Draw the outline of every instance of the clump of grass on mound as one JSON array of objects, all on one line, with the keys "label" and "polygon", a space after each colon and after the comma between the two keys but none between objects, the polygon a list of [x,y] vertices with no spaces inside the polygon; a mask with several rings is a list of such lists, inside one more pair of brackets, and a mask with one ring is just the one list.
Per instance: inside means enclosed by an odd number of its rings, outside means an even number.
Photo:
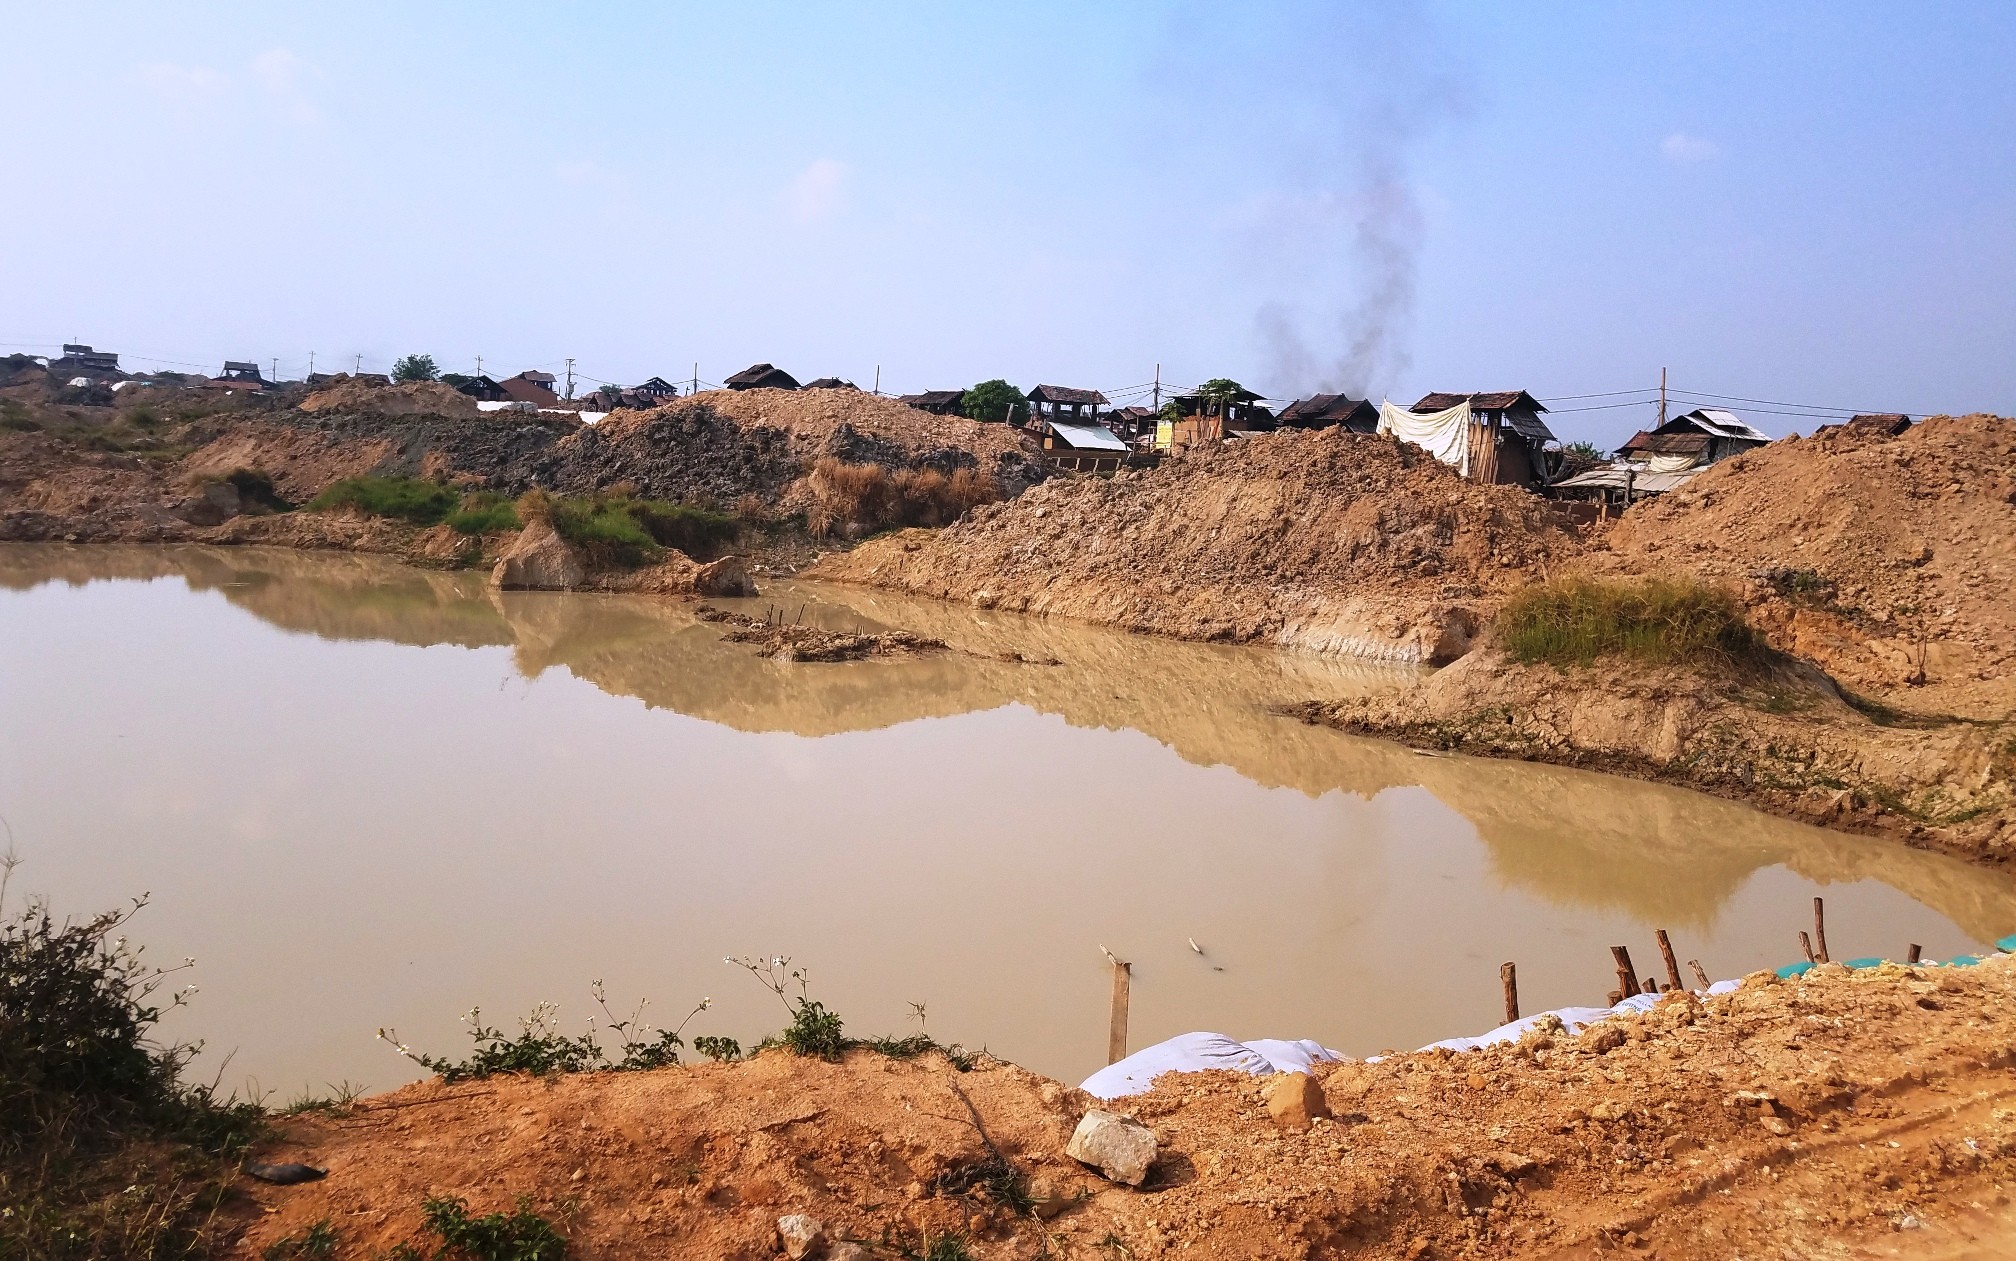
[{"label": "clump of grass on mound", "polygon": [[931,468],[893,470],[877,463],[850,463],[826,456],[816,462],[806,483],[814,501],[807,515],[807,527],[815,536],[829,533],[837,526],[848,524],[875,529],[948,524],[979,504],[996,502],[1003,496],[995,479],[975,468],[961,468],[948,475]]},{"label": "clump of grass on mound", "polygon": [[562,497],[535,490],[519,500],[519,513],[528,519],[545,519],[597,567],[634,568],[661,560],[667,547],[698,559],[737,536],[741,523],[732,515],[701,505],[640,498],[629,492],[630,483],[624,483],[610,492],[588,497]]},{"label": "clump of grass on mound", "polygon": [[1766,655],[1762,639],[1748,623],[1737,600],[1722,589],[1686,578],[1656,578],[1633,581],[1610,581],[1578,577],[1549,580],[1520,592],[1498,613],[1496,638],[1513,657],[1524,663],[1587,664],[1604,657],[1621,657],[1650,664],[1755,663]]},{"label": "clump of grass on mound", "polygon": [[608,1007],[601,981],[592,982],[591,992],[617,1044],[613,1055],[599,1043],[593,1024],[580,1036],[570,1037],[558,1031],[557,1004],[540,1003],[529,1017],[521,1018],[516,1036],[484,1024],[478,1008],[465,1015],[476,1050],[464,1061],[415,1051],[399,1040],[395,1031],[380,1028],[378,1036],[402,1055],[435,1072],[451,1083],[505,1073],[553,1074],[598,1071],[639,1071],[679,1064],[685,1025],[711,1006],[711,999],[703,999],[677,1028],[666,1030],[643,1022],[643,1001],[627,1020],[617,1018]]},{"label": "clump of grass on mound", "polygon": [[176,968],[153,968],[122,933],[145,899],[126,910],[60,923],[38,902],[0,922],[0,1205],[0,1257],[203,1256],[226,1232],[218,1211],[230,1189],[236,1162],[261,1125],[258,1106],[217,1100],[209,1088],[184,1084],[181,1074],[198,1047],[155,1042],[152,1033],[163,1012],[186,1001],[193,988],[158,994]]},{"label": "clump of grass on mound", "polygon": [[368,515],[404,520],[423,526],[438,524],[459,506],[460,496],[451,488],[434,482],[411,478],[362,476],[342,479],[330,485],[307,504],[311,512],[351,508]]},{"label": "clump of grass on mound", "polygon": [[464,496],[459,507],[445,518],[445,524],[459,533],[475,536],[518,529],[524,525],[517,511],[510,501],[503,496],[491,491],[476,491]]}]

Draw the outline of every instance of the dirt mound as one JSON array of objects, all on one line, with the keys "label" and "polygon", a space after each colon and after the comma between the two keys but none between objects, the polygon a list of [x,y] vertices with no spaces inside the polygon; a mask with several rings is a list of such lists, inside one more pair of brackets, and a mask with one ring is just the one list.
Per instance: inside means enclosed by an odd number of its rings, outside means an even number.
[{"label": "dirt mound", "polygon": [[699,620],[728,626],[723,636],[724,641],[755,645],[764,655],[784,662],[837,662],[879,657],[916,656],[946,651],[946,642],[899,630],[876,632],[831,631],[816,626],[755,617],[704,605],[695,611]]},{"label": "dirt mound", "polygon": [[1430,748],[1550,762],[1658,780],[1745,801],[1776,813],[1845,831],[1887,835],[1995,864],[2016,860],[2016,751],[1996,727],[1945,718],[1920,718],[1877,708],[1869,715],[1850,706],[1826,675],[1796,659],[1744,670],[1657,666],[1614,659],[1570,668],[1520,664],[1488,646],[1401,692],[1360,699],[1302,705],[1290,710],[1309,721]]},{"label": "dirt mound", "polygon": [[[1231,1072],[1166,1075],[1149,1094],[1107,1105],[1151,1127],[1159,1154],[1143,1189],[1110,1184],[1062,1154],[1073,1125],[1092,1102],[1080,1092],[984,1057],[966,1074],[935,1053],[907,1062],[860,1050],[833,1064],[772,1051],[746,1062],[634,1073],[420,1083],[331,1115],[291,1119],[257,1158],[327,1167],[327,1179],[286,1188],[245,1181],[252,1208],[234,1255],[251,1257],[326,1220],[341,1258],[374,1256],[416,1237],[423,1197],[464,1196],[472,1213],[511,1211],[521,1195],[561,1226],[576,1257],[776,1257],[779,1217],[806,1213],[835,1237],[889,1242],[871,1256],[923,1255],[925,1237],[963,1236],[972,1257],[1426,1258],[1528,1255],[1724,1256],[1855,1255],[1908,1238],[1918,1255],[2006,1255],[2016,1243],[2016,1215],[2003,1188],[2016,1173],[2016,1124],[2006,1031],[2016,1014],[2016,966],[2000,958],[1970,968],[1820,967],[1796,982],[1761,973],[1719,998],[1672,993],[1647,1014],[1601,1022],[1577,1038],[1541,1029],[1520,1043],[1465,1053],[1433,1051],[1318,1067],[1319,1094],[1334,1118],[1291,1129],[1273,1122],[1255,1079]],[[972,1114],[1037,1200],[1041,1217],[1014,1213],[977,1182],[991,1155]]]},{"label": "dirt mound", "polygon": [[1781,442],[1720,462],[1679,490],[1634,509],[1605,536],[1610,566],[1642,572],[1671,566],[1730,581],[1746,589],[1755,616],[1780,647],[1816,661],[1842,680],[1907,704],[1996,719],[2016,711],[2016,600],[2010,592],[2016,569],[2016,421],[1984,415],[1932,418],[1895,437],[1846,427]]},{"label": "dirt mound", "polygon": [[1468,650],[1475,631],[1504,592],[1578,550],[1574,536],[1546,502],[1516,487],[1473,485],[1421,452],[1386,439],[1336,430],[1269,434],[1203,451],[1144,472],[1051,481],[1006,504],[976,509],[965,521],[941,531],[898,534],[822,562],[813,575],[1018,611],[1061,614],[1179,638],[1269,642],[1398,661],[1448,661]]},{"label": "dirt mound", "polygon": [[451,386],[441,382],[405,382],[382,386],[359,380],[340,378],[331,385],[307,395],[298,407],[304,413],[339,412],[388,416],[427,415],[474,417],[482,414],[472,397],[462,394]]}]

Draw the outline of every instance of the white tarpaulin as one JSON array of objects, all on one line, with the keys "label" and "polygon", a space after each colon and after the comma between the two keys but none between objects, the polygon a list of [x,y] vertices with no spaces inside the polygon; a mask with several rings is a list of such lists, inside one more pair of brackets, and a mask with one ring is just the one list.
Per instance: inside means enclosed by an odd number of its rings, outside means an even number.
[{"label": "white tarpaulin", "polygon": [[1646,467],[1647,472],[1655,474],[1666,474],[1678,472],[1695,467],[1701,460],[1701,456],[1691,453],[1682,454],[1655,454],[1649,457]]},{"label": "white tarpaulin", "polygon": [[1464,476],[1469,476],[1469,432],[1472,421],[1472,412],[1468,400],[1444,411],[1424,414],[1411,413],[1382,399],[1377,433],[1391,434],[1403,441],[1417,445],[1442,462],[1454,466]]}]

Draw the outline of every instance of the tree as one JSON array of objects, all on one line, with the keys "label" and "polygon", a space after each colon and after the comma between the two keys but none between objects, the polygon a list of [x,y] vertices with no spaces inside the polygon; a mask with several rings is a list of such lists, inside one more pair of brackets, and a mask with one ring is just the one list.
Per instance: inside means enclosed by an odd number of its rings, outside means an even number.
[{"label": "tree", "polygon": [[395,361],[392,373],[394,380],[401,382],[433,381],[439,377],[439,370],[431,355],[423,354],[409,354]]},{"label": "tree", "polygon": [[1026,394],[1003,379],[993,379],[976,384],[965,392],[962,410],[967,417],[983,421],[1011,421],[1018,424],[1026,423],[1029,415],[1029,407]]},{"label": "tree", "polygon": [[443,383],[459,389],[473,382],[475,378],[469,375],[454,373],[441,373],[437,379]]}]

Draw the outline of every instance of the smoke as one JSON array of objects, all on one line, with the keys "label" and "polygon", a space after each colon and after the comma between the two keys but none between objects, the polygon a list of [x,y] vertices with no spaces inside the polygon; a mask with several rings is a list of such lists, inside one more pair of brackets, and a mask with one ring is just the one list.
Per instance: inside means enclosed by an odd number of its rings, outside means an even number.
[{"label": "smoke", "polygon": [[1321,169],[1348,172],[1344,185],[1313,200],[1327,211],[1298,230],[1269,234],[1279,274],[1295,276],[1298,289],[1312,278],[1339,289],[1333,298],[1304,304],[1282,299],[1264,301],[1256,313],[1255,327],[1275,371],[1275,392],[1341,392],[1362,398],[1390,388],[1408,367],[1426,223],[1412,165],[1416,150],[1432,129],[1461,107],[1457,71],[1428,19],[1412,4],[1387,10],[1378,30],[1335,32],[1356,46],[1393,50],[1379,71],[1352,78],[1323,124],[1333,130],[1301,158],[1321,160]]}]

